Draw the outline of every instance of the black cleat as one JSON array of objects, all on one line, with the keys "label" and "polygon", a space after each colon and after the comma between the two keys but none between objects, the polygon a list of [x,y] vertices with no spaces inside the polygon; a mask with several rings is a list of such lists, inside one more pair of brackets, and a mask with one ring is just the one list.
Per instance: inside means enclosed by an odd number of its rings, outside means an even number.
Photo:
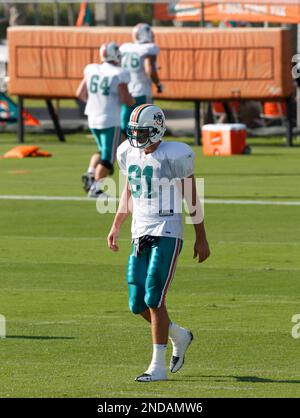
[{"label": "black cleat", "polygon": [[151,374],[147,373],[143,373],[142,375],[136,377],[135,380],[135,381],[140,382],[145,382],[162,381],[167,380],[166,371],[167,370],[161,370],[163,371],[154,372]]}]

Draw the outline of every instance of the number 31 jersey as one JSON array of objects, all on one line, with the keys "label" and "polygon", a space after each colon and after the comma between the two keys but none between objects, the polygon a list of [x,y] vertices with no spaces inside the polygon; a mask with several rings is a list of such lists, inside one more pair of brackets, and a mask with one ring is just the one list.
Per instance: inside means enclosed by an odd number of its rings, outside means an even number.
[{"label": "number 31 jersey", "polygon": [[93,129],[101,129],[120,126],[120,114],[121,104],[118,86],[123,83],[127,84],[130,80],[130,73],[126,70],[112,64],[106,62],[102,64],[97,64],[95,63],[87,65],[84,70],[84,79],[85,77],[88,93],[88,98],[85,110],[85,113],[88,117],[89,127]]},{"label": "number 31 jersey", "polygon": [[168,236],[182,239],[183,234],[182,217],[182,199],[181,180],[193,174],[194,170],[194,154],[191,148],[187,145],[183,143],[173,142],[161,142],[157,149],[153,153],[145,154],[143,150],[131,146],[127,139],[117,148],[117,158],[120,169],[127,176],[131,192],[133,204],[132,223],[131,227],[132,237],[135,238],[145,235],[162,236]]}]

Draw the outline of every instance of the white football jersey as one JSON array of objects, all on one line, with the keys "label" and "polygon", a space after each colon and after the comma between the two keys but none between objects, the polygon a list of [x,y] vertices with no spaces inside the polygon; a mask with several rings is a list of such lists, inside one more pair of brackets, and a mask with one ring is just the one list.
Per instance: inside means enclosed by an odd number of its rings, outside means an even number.
[{"label": "white football jersey", "polygon": [[145,72],[144,67],[144,61],[147,56],[157,56],[159,53],[159,48],[153,43],[146,43],[142,44],[136,43],[126,43],[120,46],[120,50],[122,57],[122,67],[130,71],[130,75],[131,79],[129,85],[129,91],[132,95],[134,97],[144,96],[151,97],[151,85],[152,83]]},{"label": "white football jersey", "polygon": [[95,63],[87,65],[84,70],[84,77],[86,81],[88,93],[88,98],[84,113],[88,116],[88,123],[90,128],[100,129],[120,126],[120,116],[121,104],[118,86],[123,83],[129,83],[130,79],[130,73],[126,70],[112,64],[106,62],[102,64],[97,64]]},{"label": "white football jersey", "polygon": [[132,223],[131,230],[133,239],[144,235],[163,236],[173,237],[182,239],[183,234],[182,215],[182,199],[181,180],[193,174],[194,172],[194,154],[191,148],[187,145],[183,143],[173,142],[161,142],[159,146],[153,153],[145,154],[143,150],[131,146],[127,139],[117,148],[117,158],[120,169],[128,178],[130,186],[133,203]]}]

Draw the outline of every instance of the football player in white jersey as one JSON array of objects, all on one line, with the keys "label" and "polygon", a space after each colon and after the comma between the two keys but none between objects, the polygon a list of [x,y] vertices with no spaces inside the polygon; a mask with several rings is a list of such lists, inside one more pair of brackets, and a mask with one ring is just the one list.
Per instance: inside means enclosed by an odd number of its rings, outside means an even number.
[{"label": "football player in white jersey", "polygon": [[182,197],[185,198],[195,228],[194,258],[198,257],[199,263],[207,259],[210,253],[206,235],[201,207],[197,194],[194,175],[194,155],[192,150],[187,144],[176,142],[163,142],[162,137],[165,131],[165,118],[161,109],[151,104],[144,104],[136,108],[131,115],[127,131],[128,139],[118,147],[117,156],[119,167],[126,177],[126,181],[117,212],[107,239],[109,248],[114,251],[118,250],[117,241],[121,226],[132,210],[132,252],[128,259],[127,282],[129,293],[129,307],[133,313],[138,314],[151,323],[153,350],[152,360],[147,370],[134,380],[141,382],[148,382],[167,379],[165,363],[168,335],[172,343],[173,350],[169,368],[172,373],[177,372],[183,365],[186,351],[193,339],[192,332],[177,325],[170,320],[165,303],[167,292],[173,278],[178,257],[180,253],[183,241],[182,208]]},{"label": "football player in white jersey", "polygon": [[76,93],[77,97],[86,102],[85,114],[88,116],[88,124],[97,144],[99,153],[93,155],[87,172],[82,178],[84,185],[84,189],[88,192],[90,197],[97,197],[103,193],[101,189],[101,181],[109,174],[113,174],[113,166],[116,154],[116,150],[120,142],[121,133],[120,130],[120,119],[121,101],[129,106],[134,104],[135,102],[128,90],[128,84],[130,80],[130,75],[128,71],[120,67],[120,63],[121,57],[119,47],[112,42],[101,45],[100,52],[101,64],[94,63],[87,65],[84,69],[84,77],[78,88]]},{"label": "football player in white jersey", "polygon": [[134,108],[139,105],[152,102],[152,98],[151,86],[153,82],[156,86],[158,92],[163,92],[163,87],[159,79],[156,66],[156,60],[160,50],[154,42],[154,35],[150,25],[145,23],[138,23],[133,29],[132,35],[134,43],[125,43],[120,46],[120,50],[122,58],[121,64],[123,68],[129,70],[131,78],[129,85],[129,91],[136,101],[135,106],[122,105],[121,114],[121,129],[125,135],[130,116]]}]

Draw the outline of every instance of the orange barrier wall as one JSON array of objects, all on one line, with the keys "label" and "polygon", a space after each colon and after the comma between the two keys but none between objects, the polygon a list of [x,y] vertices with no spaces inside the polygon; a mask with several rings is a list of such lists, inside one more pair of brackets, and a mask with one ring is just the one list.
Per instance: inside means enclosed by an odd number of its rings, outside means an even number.
[{"label": "orange barrier wall", "polygon": [[[292,43],[290,31],[280,28],[236,29],[162,28],[154,28],[156,42],[161,50],[158,61],[160,76],[165,88],[164,94],[155,94],[158,98],[189,100],[198,99],[202,100],[239,99],[273,99],[291,96],[293,89],[291,70]],[[120,44],[131,40],[131,28],[118,28],[104,27],[100,28],[36,27],[10,27],[8,31],[9,53],[9,93],[29,97],[74,97],[76,88],[82,76],[82,71],[85,65],[91,62],[98,62],[98,47],[104,42],[112,40]]]}]

